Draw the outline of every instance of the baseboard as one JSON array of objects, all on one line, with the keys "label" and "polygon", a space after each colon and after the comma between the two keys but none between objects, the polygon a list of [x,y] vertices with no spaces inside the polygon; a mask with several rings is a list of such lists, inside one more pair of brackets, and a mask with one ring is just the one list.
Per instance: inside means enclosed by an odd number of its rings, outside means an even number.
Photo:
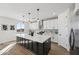
[{"label": "baseboard", "polygon": [[52,42],[50,43],[59,44],[56,42]]},{"label": "baseboard", "polygon": [[2,45],[6,43],[12,42],[16,42],[16,40],[10,40],[12,41],[8,41],[0,43],[0,45]]},{"label": "baseboard", "polygon": [[68,49],[59,44],[58,45],[60,46],[69,52],[70,52],[70,49]]}]

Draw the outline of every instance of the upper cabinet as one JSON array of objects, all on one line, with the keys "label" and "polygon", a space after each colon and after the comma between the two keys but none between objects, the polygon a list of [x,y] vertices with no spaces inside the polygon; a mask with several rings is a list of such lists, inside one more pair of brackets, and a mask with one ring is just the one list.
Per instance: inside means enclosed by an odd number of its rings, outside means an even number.
[{"label": "upper cabinet", "polygon": [[30,23],[30,29],[34,30],[38,29],[38,22],[34,22],[36,23]]},{"label": "upper cabinet", "polygon": [[57,29],[58,27],[58,19],[51,19],[53,20],[44,21],[44,29]]}]

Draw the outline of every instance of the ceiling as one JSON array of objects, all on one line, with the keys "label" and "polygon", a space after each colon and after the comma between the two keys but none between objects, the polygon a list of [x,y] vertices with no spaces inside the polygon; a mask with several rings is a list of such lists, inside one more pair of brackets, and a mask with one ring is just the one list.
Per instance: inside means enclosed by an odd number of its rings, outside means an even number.
[{"label": "ceiling", "polygon": [[71,3],[0,3],[0,17],[7,18],[20,20],[18,19],[24,19],[21,17],[25,14],[26,14],[26,18],[29,18],[28,13],[30,12],[31,13],[30,18],[35,18],[37,14],[37,8],[41,9],[39,11],[39,18],[41,19],[49,17],[52,17],[54,15],[58,15],[63,12],[73,4]]}]

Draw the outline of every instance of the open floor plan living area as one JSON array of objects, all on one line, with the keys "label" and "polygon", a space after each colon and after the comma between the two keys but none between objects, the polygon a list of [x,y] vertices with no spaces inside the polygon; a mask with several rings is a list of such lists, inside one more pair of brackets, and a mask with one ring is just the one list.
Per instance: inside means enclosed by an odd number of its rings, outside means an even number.
[{"label": "open floor plan living area", "polygon": [[79,55],[79,3],[0,3],[0,55]]}]

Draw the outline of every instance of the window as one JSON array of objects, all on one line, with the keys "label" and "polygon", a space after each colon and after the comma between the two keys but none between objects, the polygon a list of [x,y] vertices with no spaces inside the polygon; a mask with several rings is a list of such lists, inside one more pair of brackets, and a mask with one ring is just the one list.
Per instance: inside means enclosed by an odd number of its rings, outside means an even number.
[{"label": "window", "polygon": [[17,24],[17,28],[16,26],[17,32],[23,32],[24,30],[24,26],[25,28],[24,23],[20,22],[18,23]]}]

